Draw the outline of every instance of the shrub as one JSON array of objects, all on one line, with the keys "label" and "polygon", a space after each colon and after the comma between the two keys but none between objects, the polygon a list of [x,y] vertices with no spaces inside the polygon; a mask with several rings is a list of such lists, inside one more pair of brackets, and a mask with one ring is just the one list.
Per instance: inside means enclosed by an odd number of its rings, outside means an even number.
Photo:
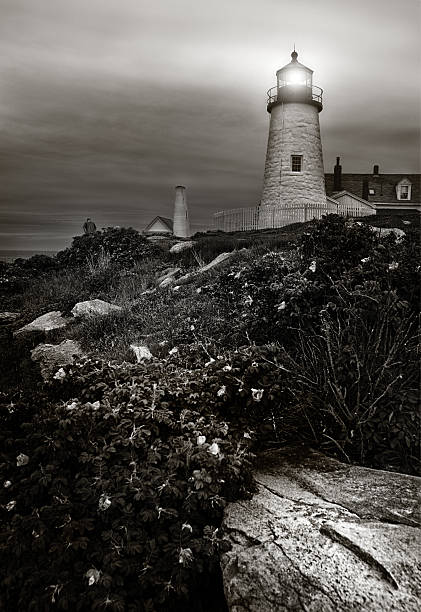
[{"label": "shrub", "polygon": [[[37,397],[36,403],[2,405],[0,443],[4,451],[1,473],[2,530],[0,552],[4,570],[1,582],[2,604],[6,609],[27,610],[68,609],[85,610],[185,610],[187,596],[190,610],[202,606],[204,578],[218,565],[217,549],[222,545],[218,530],[225,502],[250,494],[252,487],[248,440],[209,410],[202,407],[187,385],[187,394],[180,393],[187,382],[161,365],[115,366],[87,361],[79,367],[67,368],[67,375],[50,390],[50,399]],[[206,391],[197,380],[195,389]],[[169,379],[168,387],[162,382]]]},{"label": "shrub", "polygon": [[76,267],[85,266],[88,262],[92,268],[100,266],[100,261],[106,257],[108,263],[124,267],[131,267],[137,262],[151,257],[164,256],[162,249],[157,245],[149,241],[132,228],[108,228],[91,234],[74,237],[71,247],[57,254],[56,259],[61,267]]}]

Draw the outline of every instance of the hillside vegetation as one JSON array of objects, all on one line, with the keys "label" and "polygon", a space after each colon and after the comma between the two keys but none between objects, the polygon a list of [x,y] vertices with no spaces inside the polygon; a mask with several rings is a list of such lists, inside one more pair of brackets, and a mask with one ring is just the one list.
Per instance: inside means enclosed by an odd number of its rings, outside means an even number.
[{"label": "hillside vegetation", "polygon": [[[4,333],[3,371],[6,375],[0,400],[1,496],[0,560],[6,571],[1,579],[0,606],[12,610],[63,610],[224,611],[217,554],[227,545],[219,528],[225,503],[254,494],[252,471],[262,449],[294,443],[309,445],[349,463],[416,474],[419,470],[419,322],[420,254],[419,227],[406,224],[404,237],[376,235],[367,225],[331,215],[324,219],[273,232],[250,235],[198,235],[195,250],[172,255],[165,246],[148,242],[133,230],[107,230],[75,239],[71,248],[52,259],[42,257],[2,268],[2,309],[22,312],[19,326],[52,309],[68,313],[76,302],[96,297],[123,306],[122,312],[76,320],[56,335],[57,343],[65,337],[79,341],[88,357],[65,368],[49,383],[42,383],[37,368],[11,338],[12,327]],[[189,273],[220,253],[236,249],[228,265],[193,277],[185,284],[156,290],[156,279],[171,265]],[[145,344],[153,352],[153,360],[137,364],[130,344]]]}]

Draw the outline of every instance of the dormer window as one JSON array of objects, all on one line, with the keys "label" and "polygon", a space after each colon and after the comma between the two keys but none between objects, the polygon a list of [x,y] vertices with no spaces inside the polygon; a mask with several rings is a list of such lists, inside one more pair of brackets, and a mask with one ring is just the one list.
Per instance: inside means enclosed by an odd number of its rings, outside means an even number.
[{"label": "dormer window", "polygon": [[403,200],[407,201],[411,200],[411,182],[407,179],[403,179],[397,184],[396,188],[397,198],[399,200]]}]

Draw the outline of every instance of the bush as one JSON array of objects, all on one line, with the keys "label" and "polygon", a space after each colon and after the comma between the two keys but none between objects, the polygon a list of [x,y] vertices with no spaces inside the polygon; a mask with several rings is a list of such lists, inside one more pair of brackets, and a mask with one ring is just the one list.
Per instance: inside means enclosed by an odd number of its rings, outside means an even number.
[{"label": "bush", "polygon": [[[49,398],[36,398],[36,402],[2,406],[0,442],[4,452],[1,468],[2,524],[0,551],[4,572],[1,580],[2,606],[7,609],[28,610],[68,609],[85,610],[185,610],[187,596],[190,609],[205,609],[203,589],[208,574],[215,576],[218,565],[218,550],[222,544],[218,529],[226,502],[250,494],[252,487],[248,439],[196,402],[197,394],[181,392],[187,382],[162,365],[116,366],[88,361],[79,367],[67,368],[67,375],[51,389]],[[200,392],[202,384],[197,380],[193,387]]]},{"label": "bush", "polygon": [[153,257],[164,256],[162,249],[157,245],[149,241],[132,228],[107,228],[91,234],[74,237],[71,247],[57,254],[56,259],[60,267],[78,267],[85,266],[88,262],[91,267],[100,266],[101,261],[108,258],[108,264],[128,268],[133,266],[136,262]]}]

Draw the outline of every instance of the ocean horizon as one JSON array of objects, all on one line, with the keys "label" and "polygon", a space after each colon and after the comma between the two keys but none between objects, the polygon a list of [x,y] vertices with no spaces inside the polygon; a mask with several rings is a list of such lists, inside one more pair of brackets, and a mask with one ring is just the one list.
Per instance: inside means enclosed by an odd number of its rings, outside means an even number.
[{"label": "ocean horizon", "polygon": [[59,251],[41,250],[14,250],[0,249],[0,261],[11,263],[19,258],[26,259],[38,254],[53,257]]}]

